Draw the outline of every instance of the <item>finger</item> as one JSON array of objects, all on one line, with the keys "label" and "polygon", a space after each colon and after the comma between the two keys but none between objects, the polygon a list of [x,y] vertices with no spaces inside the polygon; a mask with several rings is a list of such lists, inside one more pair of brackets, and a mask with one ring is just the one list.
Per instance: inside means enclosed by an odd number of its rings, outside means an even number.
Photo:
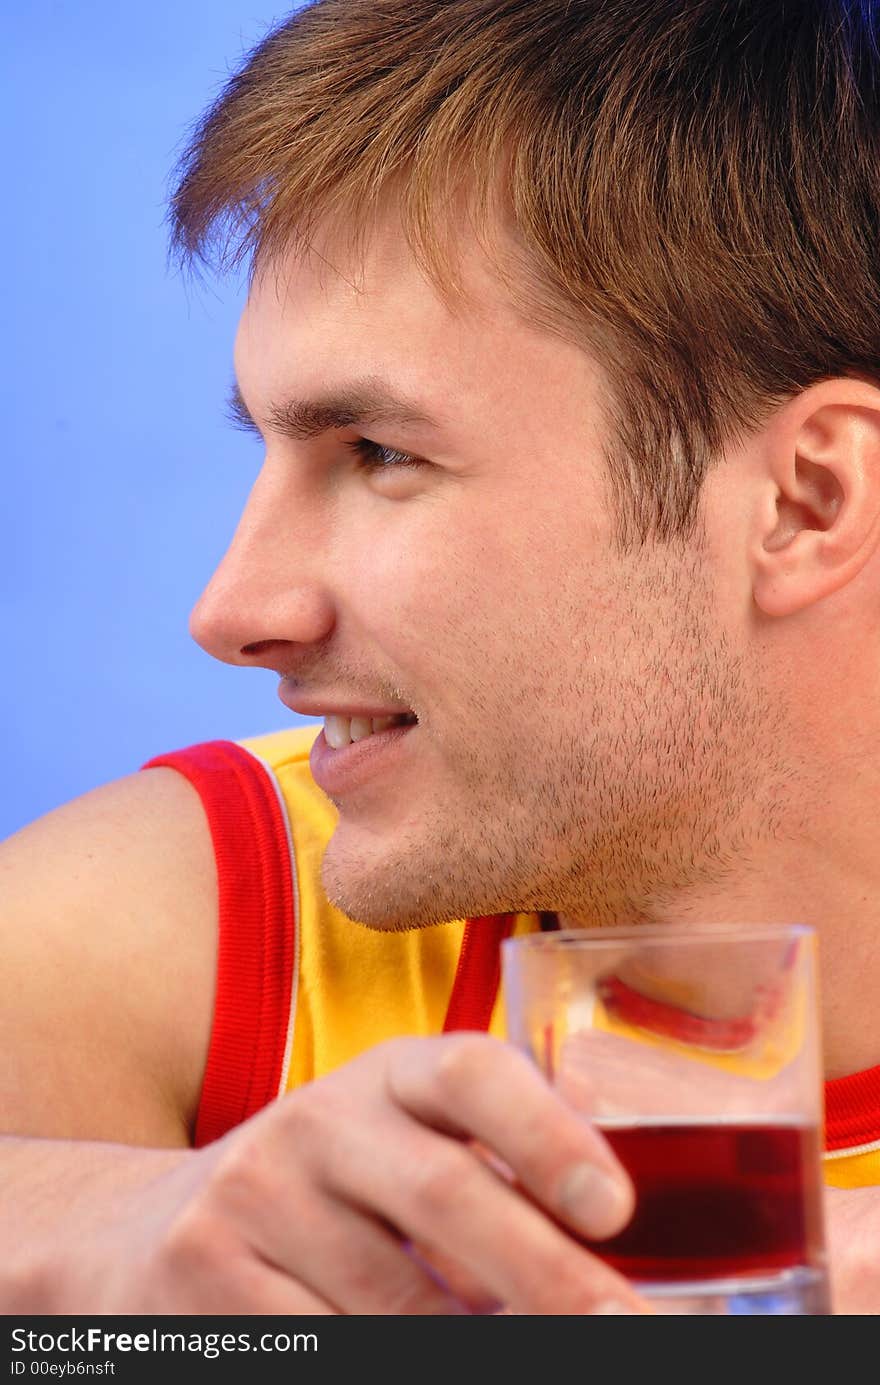
[{"label": "finger", "polygon": [[239,1277],[234,1293],[226,1296],[225,1304],[209,1309],[196,1309],[192,1311],[245,1315],[316,1316],[338,1315],[339,1309],[301,1282],[294,1281],[288,1274],[271,1264],[254,1257]]},{"label": "finger", "polygon": [[[370,1207],[420,1249],[439,1270],[452,1264],[462,1267],[474,1294],[476,1285],[484,1302],[504,1303],[516,1313],[563,1314],[599,1312],[602,1304],[615,1303],[614,1312],[639,1312],[641,1304],[626,1281],[582,1247],[518,1189],[492,1171],[465,1143],[433,1130],[401,1112],[396,1120],[386,1117],[381,1146],[365,1127],[353,1123],[326,1151],[319,1174],[324,1188],[339,1200]],[[385,1148],[395,1149],[394,1162],[385,1157]]]},{"label": "finger", "polygon": [[[162,1315],[254,1315],[258,1314],[291,1315],[332,1315],[339,1311],[332,1303],[269,1263],[247,1241],[229,1235],[223,1243],[191,1236],[186,1244],[180,1237],[173,1249],[166,1248],[161,1274],[148,1283],[140,1311]],[[129,1311],[121,1308],[108,1311]]]},{"label": "finger", "polygon": [[499,1301],[472,1271],[457,1258],[421,1243],[412,1242],[407,1245],[408,1252],[419,1260],[426,1268],[428,1273],[443,1283],[458,1302],[472,1315],[486,1315],[496,1313],[502,1307]]},{"label": "finger", "polygon": [[528,1059],[508,1045],[481,1035],[464,1034],[414,1045],[390,1046],[388,1082],[392,1096],[404,1110],[437,1129],[474,1136],[508,1166],[533,1198],[561,1221],[591,1239],[602,1239],[618,1232],[631,1219],[635,1195],[630,1179],[599,1131],[564,1103]]},{"label": "finger", "polygon": [[291,1179],[274,1200],[263,1199],[248,1215],[249,1235],[259,1247],[261,1256],[290,1281],[297,1281],[329,1305],[327,1310],[356,1315],[455,1315],[466,1311],[453,1290],[403,1243],[385,1223],[348,1201],[327,1193],[317,1182]]}]

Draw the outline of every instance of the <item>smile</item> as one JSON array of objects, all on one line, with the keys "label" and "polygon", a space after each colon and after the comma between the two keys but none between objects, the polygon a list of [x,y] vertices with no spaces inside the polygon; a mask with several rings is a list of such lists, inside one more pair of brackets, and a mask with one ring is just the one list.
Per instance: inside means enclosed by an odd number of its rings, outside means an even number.
[{"label": "smile", "polygon": [[335,715],[325,717],[325,725],[313,744],[310,754],[310,769],[315,782],[332,799],[340,798],[394,770],[407,752],[407,745],[419,723],[413,714],[375,719],[351,718]]}]

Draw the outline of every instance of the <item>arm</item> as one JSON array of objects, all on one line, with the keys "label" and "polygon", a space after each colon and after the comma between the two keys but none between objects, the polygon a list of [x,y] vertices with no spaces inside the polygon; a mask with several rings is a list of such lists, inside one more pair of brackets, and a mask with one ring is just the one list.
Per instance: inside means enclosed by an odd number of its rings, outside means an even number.
[{"label": "arm", "polygon": [[37,1136],[110,1140],[135,1144],[185,1146],[195,1117],[210,1032],[216,962],[217,894],[211,838],[198,796],[181,775],[158,768],[103,787],[53,812],[0,844],[0,954],[3,960],[3,993],[0,1008],[0,1050],[4,1055],[0,1131]]},{"label": "arm", "polygon": [[95,1237],[111,1217],[118,1198],[180,1160],[195,1120],[211,1020],[217,925],[216,885],[210,834],[196,792],[175,772],[155,769],[103,787],[59,809],[0,844],[0,950],[3,976],[0,1039],[4,1058],[0,1088],[0,1181],[5,1191],[0,1210],[0,1303],[29,1311],[52,1311],[44,1272],[74,1263],[84,1237]]}]

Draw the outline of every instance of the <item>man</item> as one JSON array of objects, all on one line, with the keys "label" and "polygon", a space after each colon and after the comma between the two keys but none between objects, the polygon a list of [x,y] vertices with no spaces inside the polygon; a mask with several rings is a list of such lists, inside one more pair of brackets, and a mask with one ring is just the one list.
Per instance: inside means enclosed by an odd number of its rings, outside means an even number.
[{"label": "man", "polygon": [[849,1186],[829,1197],[838,1311],[875,1311],[880,1086],[876,940],[880,578],[880,270],[877,259],[878,14],[873,6],[665,1],[622,7],[554,0],[323,0],[280,26],[251,57],[195,134],[173,203],[176,246],[191,257],[220,237],[229,258],[253,253],[252,287],[236,343],[236,412],[265,438],[266,459],[231,547],[193,615],[194,636],[219,659],[279,671],[282,700],[326,729],[186,751],[62,808],[4,846],[9,1093],[3,1182],[19,1191],[4,1215],[3,1296],[10,1309],[56,1312],[642,1312],[641,1300],[575,1238],[611,1235],[630,1217],[633,1191],[610,1151],[497,1036],[497,941],[558,914],[567,926],[670,920],[810,921],[820,929],[832,1181]]}]

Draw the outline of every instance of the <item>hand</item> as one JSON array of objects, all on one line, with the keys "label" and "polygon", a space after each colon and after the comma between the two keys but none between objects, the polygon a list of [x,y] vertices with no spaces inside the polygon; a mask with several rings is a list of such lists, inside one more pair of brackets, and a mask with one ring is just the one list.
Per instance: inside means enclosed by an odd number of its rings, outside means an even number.
[{"label": "hand", "polygon": [[512,1047],[484,1035],[461,1034],[432,1039],[395,1040],[376,1047],[341,1069],[283,1098],[210,1147],[183,1155],[173,1169],[133,1195],[107,1228],[102,1244],[89,1246],[89,1312],[287,1314],[445,1314],[502,1309],[517,1314],[578,1314],[649,1311],[627,1283],[577,1242],[576,1233],[599,1239],[622,1229],[632,1212],[633,1188],[600,1134],[560,1100],[533,1066]]}]

